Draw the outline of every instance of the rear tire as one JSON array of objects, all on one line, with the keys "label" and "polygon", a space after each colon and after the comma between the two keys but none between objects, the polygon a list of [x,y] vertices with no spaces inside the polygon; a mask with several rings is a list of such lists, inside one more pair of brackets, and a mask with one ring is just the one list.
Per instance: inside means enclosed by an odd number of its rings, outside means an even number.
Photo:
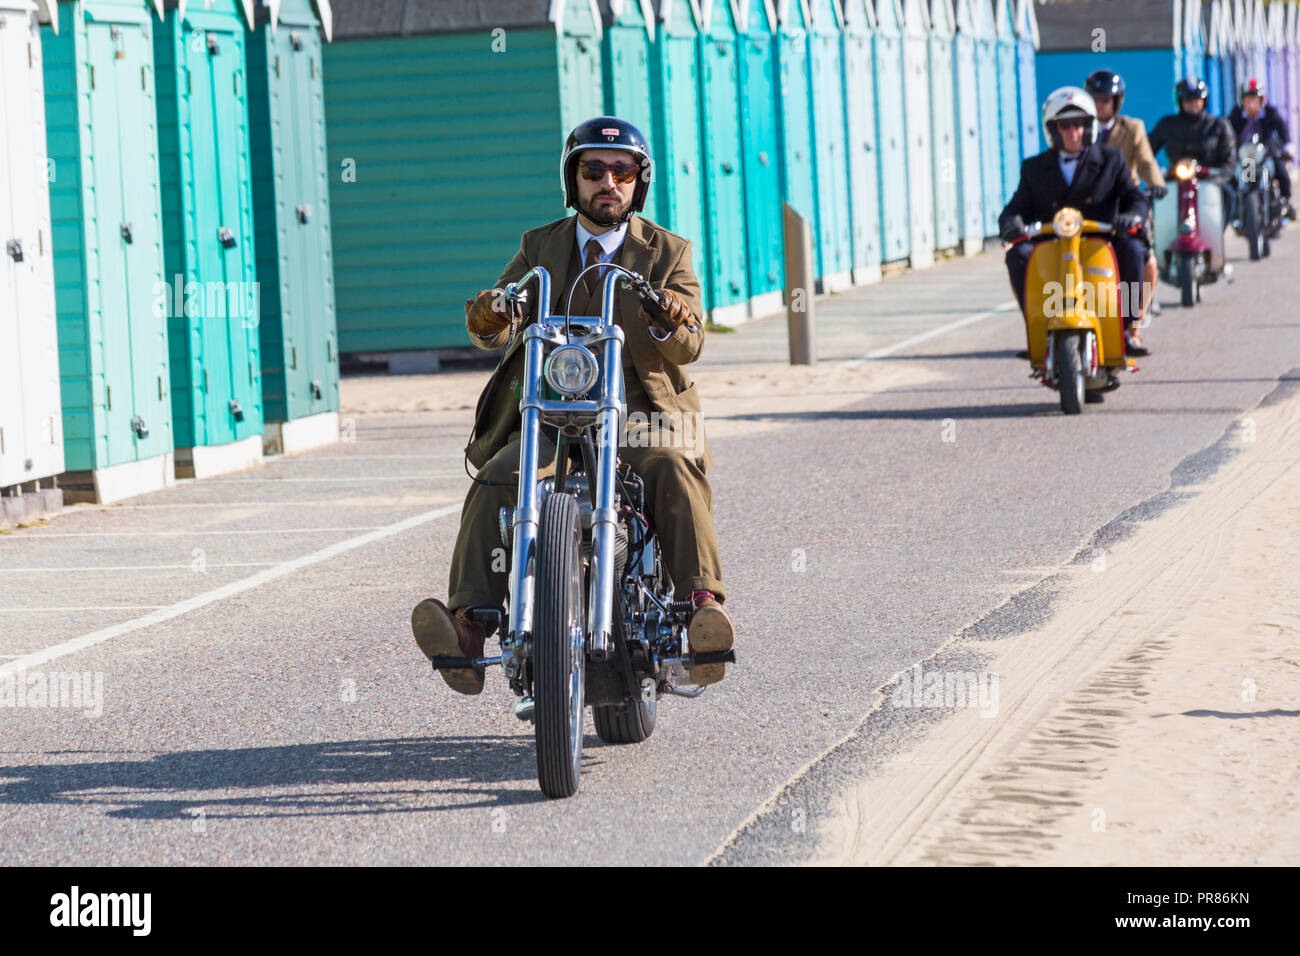
[{"label": "rear tire", "polygon": [[1059,392],[1061,409],[1066,415],[1081,414],[1085,400],[1085,381],[1080,344],[1082,335],[1058,333],[1054,346],[1054,358],[1056,379]]},{"label": "rear tire", "polygon": [[585,667],[585,569],[581,555],[581,530],[577,500],[570,494],[551,493],[541,507],[537,544],[537,584],[533,642],[533,672],[537,766],[540,789],[550,798],[571,797],[578,789],[581,766],[584,710]]},{"label": "rear tire", "polygon": [[1198,299],[1195,272],[1196,256],[1192,253],[1182,253],[1179,260],[1179,283],[1181,295],[1181,306],[1186,307],[1193,307]]}]

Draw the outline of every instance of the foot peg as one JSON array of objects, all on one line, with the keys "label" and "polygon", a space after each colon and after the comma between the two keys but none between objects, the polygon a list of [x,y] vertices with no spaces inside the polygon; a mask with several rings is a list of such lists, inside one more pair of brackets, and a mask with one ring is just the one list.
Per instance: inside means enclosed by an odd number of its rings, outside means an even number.
[{"label": "foot peg", "polygon": [[482,658],[440,656],[430,659],[434,670],[473,668],[482,668],[493,665],[498,665],[502,662],[500,657]]},{"label": "foot peg", "polygon": [[698,652],[690,655],[690,661],[692,665],[701,664],[736,663],[735,653],[733,649],[723,651],[703,652]]}]

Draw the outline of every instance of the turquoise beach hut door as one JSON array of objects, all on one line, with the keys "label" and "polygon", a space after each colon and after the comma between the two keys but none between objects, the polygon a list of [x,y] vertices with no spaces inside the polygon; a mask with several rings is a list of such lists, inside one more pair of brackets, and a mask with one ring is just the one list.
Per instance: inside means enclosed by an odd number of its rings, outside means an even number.
[{"label": "turquoise beach hut door", "polygon": [[903,113],[906,103],[903,86],[902,39],[901,11],[896,0],[881,0],[877,7],[877,22],[874,37],[874,89],[876,106],[882,261],[893,262],[908,258],[911,238],[908,220],[908,184],[906,138]]},{"label": "turquoise beach hut door", "polygon": [[873,86],[872,32],[875,26],[874,14],[868,0],[848,0],[844,8],[845,18],[843,36],[845,121],[847,130],[852,261],[852,279],[856,285],[880,280],[881,270],[875,104]]},{"label": "turquoise beach hut door", "polygon": [[1042,148],[1039,126],[1039,106],[1036,79],[1036,51],[1039,45],[1039,35],[1033,0],[1017,0],[1015,21],[1016,43],[1017,82],[1020,124],[1020,158],[1024,159],[1041,152]]},{"label": "turquoise beach hut door", "polygon": [[851,264],[848,168],[846,159],[841,34],[843,15],[837,0],[813,0],[810,6],[810,112],[813,119],[818,231],[815,239],[823,291],[836,291],[851,285]]},{"label": "turquoise beach hut door", "polygon": [[1017,90],[1017,68],[1013,0],[996,0],[996,49],[999,119],[1001,137],[1002,199],[1008,199],[1017,186],[1021,159],[1020,130],[1022,120]]},{"label": "turquoise beach hut door", "polygon": [[776,14],[771,0],[744,0],[739,59],[742,109],[743,180],[745,192],[745,225],[748,252],[747,259],[751,315],[760,316],[779,310],[782,304],[784,275],[781,198],[780,144],[777,121],[777,89],[773,58],[773,35],[776,28]]},{"label": "turquoise beach hut door", "polygon": [[780,125],[783,197],[799,215],[808,220],[815,236],[819,227],[816,218],[811,118],[809,114],[808,55],[807,18],[804,0],[782,0],[777,9],[778,29],[776,44],[779,87],[778,105]]},{"label": "turquoise beach hut door", "polygon": [[701,95],[703,115],[704,178],[708,215],[708,282],[714,322],[723,324],[748,318],[747,276],[744,220],[745,212],[742,161],[740,93],[736,20],[729,0],[706,0],[704,29],[700,33]]},{"label": "turquoise beach hut door", "polygon": [[981,152],[981,171],[985,236],[993,236],[998,234],[998,217],[1005,204],[1003,192],[1002,146],[1003,142],[999,114],[999,84],[995,30],[992,9],[988,0],[972,0],[976,42],[975,42]]},{"label": "turquoise beach hut door", "polygon": [[930,92],[935,244],[936,248],[946,250],[956,248],[959,242],[959,215],[956,114],[954,107],[953,44],[955,25],[951,0],[933,0],[931,11],[931,25],[929,41],[929,70]]},{"label": "turquoise beach hut door", "polygon": [[909,260],[912,269],[933,265],[935,244],[934,191],[929,62],[930,23],[925,0],[906,0],[903,11],[903,31],[905,130],[907,139],[906,162],[909,171],[908,184],[910,241]]},{"label": "turquoise beach hut door", "polygon": [[955,117],[958,200],[959,205],[958,228],[964,254],[971,255],[982,251],[986,233],[983,212],[984,199],[981,169],[981,120],[977,78],[974,0],[956,0],[955,14],[956,30],[953,40],[953,101]]},{"label": "turquoise beach hut door", "polygon": [[[655,18],[651,0],[604,0],[602,7],[604,22],[602,59],[605,113],[623,118],[651,137],[653,129],[651,66],[651,53],[655,27]],[[656,190],[650,189],[642,214],[647,219],[657,221]],[[652,141],[652,154],[657,144]]]}]

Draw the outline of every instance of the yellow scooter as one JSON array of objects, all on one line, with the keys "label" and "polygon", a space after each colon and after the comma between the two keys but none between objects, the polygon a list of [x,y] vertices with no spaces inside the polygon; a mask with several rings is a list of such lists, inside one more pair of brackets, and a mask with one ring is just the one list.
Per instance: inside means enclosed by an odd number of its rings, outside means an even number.
[{"label": "yellow scooter", "polygon": [[1059,392],[1061,409],[1066,414],[1080,414],[1085,403],[1100,401],[1102,393],[1120,387],[1114,372],[1124,370],[1137,371],[1135,360],[1126,356],[1117,259],[1107,237],[1112,231],[1111,224],[1084,219],[1079,210],[1067,206],[1056,213],[1051,223],[1033,223],[1016,243],[1046,236],[1053,239],[1036,244],[1027,265],[1023,302],[1032,375]]}]

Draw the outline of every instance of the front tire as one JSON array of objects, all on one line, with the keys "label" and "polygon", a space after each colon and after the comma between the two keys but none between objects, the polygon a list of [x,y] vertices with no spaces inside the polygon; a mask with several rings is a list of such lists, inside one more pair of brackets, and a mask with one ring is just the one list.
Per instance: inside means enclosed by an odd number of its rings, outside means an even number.
[{"label": "front tire", "polygon": [[653,700],[648,704],[642,700],[618,705],[593,707],[593,718],[596,731],[602,741],[611,744],[630,744],[643,742],[650,737],[656,727],[657,705]]},{"label": "front tire", "polygon": [[1181,295],[1181,306],[1190,307],[1194,306],[1198,298],[1195,273],[1196,257],[1195,253],[1182,253],[1179,262],[1179,283]]},{"label": "front tire", "polygon": [[1266,254],[1264,247],[1264,231],[1261,212],[1262,196],[1257,190],[1248,194],[1244,199],[1242,214],[1242,231],[1248,245],[1249,257],[1252,261],[1257,261]]},{"label": "front tire", "polygon": [[1061,409],[1066,415],[1081,414],[1085,400],[1085,381],[1080,343],[1083,336],[1058,333],[1054,348],[1054,357],[1056,380],[1060,396]]},{"label": "front tire", "polygon": [[537,586],[533,641],[533,687],[538,778],[541,790],[550,798],[570,797],[577,791],[580,777],[583,734],[585,673],[585,569],[581,554],[581,530],[577,500],[571,494],[553,493],[546,498],[540,512],[537,551]]}]

